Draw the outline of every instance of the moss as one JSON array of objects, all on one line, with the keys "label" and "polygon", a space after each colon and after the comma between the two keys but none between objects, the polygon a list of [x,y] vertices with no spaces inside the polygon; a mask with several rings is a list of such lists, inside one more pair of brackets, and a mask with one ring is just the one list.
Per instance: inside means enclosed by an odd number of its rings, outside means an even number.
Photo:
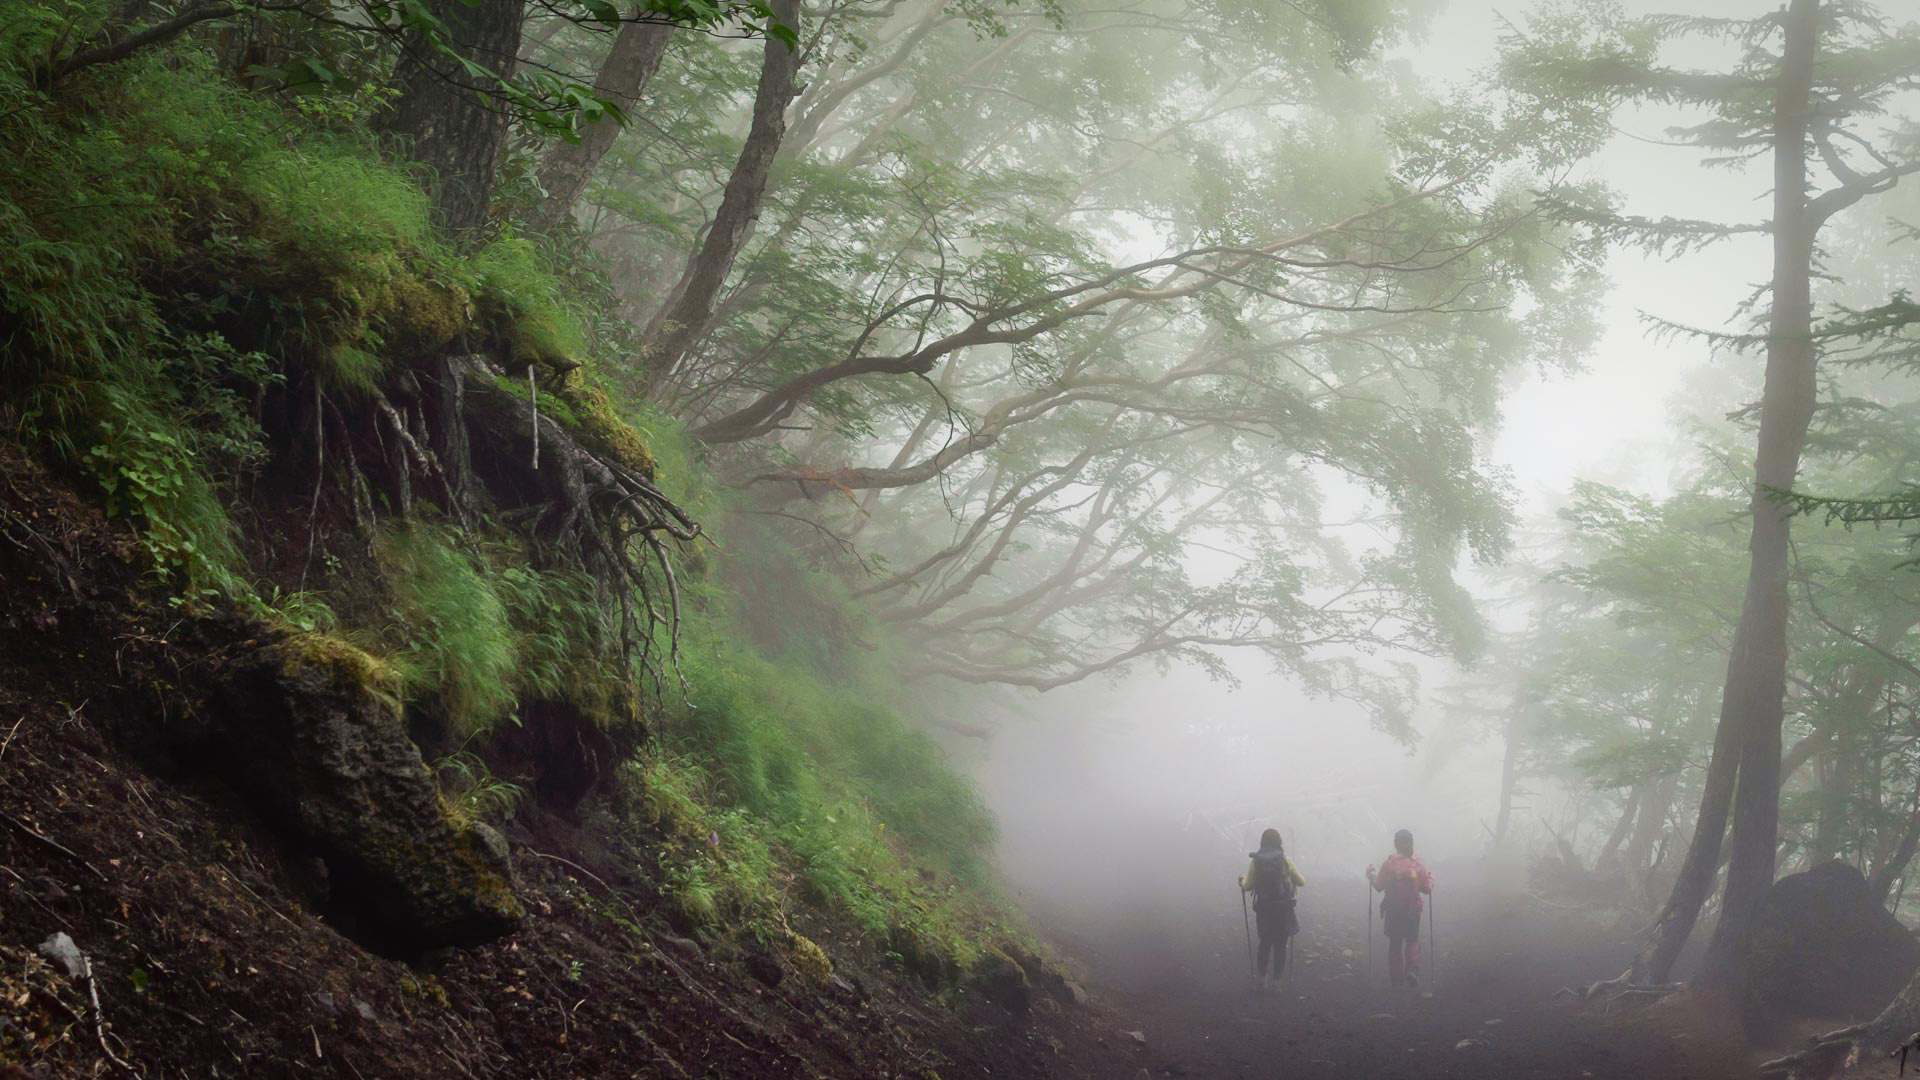
[{"label": "moss", "polygon": [[449,1007],[449,997],[436,976],[428,975],[417,978],[411,975],[403,975],[400,981],[400,989],[408,995],[432,1002],[443,1007]]},{"label": "moss", "polygon": [[[542,392],[539,396],[538,405],[543,418],[555,420],[574,430],[581,430],[581,422],[565,398],[549,392]],[[491,380],[499,389],[524,401],[531,400],[532,394],[523,375],[519,378],[504,375],[495,377]]]},{"label": "moss", "polygon": [[509,327],[505,339],[503,366],[510,372],[522,372],[551,355],[543,347],[538,337],[523,324],[515,323]]},{"label": "moss", "polygon": [[296,676],[307,670],[323,668],[330,672],[344,673],[352,684],[368,688],[389,699],[398,700],[400,683],[392,669],[371,654],[337,637],[313,632],[295,631],[289,633],[272,647],[273,656],[288,674]]},{"label": "moss", "polygon": [[816,984],[825,984],[834,972],[833,964],[823,949],[811,940],[799,934],[791,934],[792,965],[799,974]]},{"label": "moss", "polygon": [[658,479],[656,462],[645,441],[634,427],[621,417],[611,396],[602,388],[584,380],[572,380],[559,391],[558,396],[569,405],[577,418],[580,430],[626,466],[650,480]]},{"label": "moss", "polygon": [[372,322],[392,349],[410,354],[429,353],[444,347],[474,324],[474,310],[470,294],[460,286],[411,275],[400,275],[394,279],[386,293],[370,312]]}]

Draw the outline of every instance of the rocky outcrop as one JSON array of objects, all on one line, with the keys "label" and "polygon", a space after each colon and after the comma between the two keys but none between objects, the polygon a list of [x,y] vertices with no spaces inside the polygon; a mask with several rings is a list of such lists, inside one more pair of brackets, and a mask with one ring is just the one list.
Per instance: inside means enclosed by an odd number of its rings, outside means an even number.
[{"label": "rocky outcrop", "polygon": [[1033,988],[1023,967],[1005,952],[999,949],[988,949],[975,964],[969,976],[969,988],[981,996],[1017,1016],[1024,1016],[1030,1011],[1033,1003]]},{"label": "rocky outcrop", "polygon": [[1795,1017],[1866,1019],[1878,1012],[1908,982],[1920,960],[1920,942],[1877,902],[1861,872],[1846,863],[1832,862],[1778,880],[1768,893],[1753,931],[1746,1010],[1750,1022]]},{"label": "rocky outcrop", "polygon": [[514,930],[525,915],[514,895],[505,842],[492,828],[453,820],[406,729],[390,677],[372,656],[341,641],[314,634],[267,632],[227,665],[202,738],[202,750],[224,777],[296,843],[320,857],[327,865],[329,913],[352,935],[381,950],[408,952],[490,941]]}]

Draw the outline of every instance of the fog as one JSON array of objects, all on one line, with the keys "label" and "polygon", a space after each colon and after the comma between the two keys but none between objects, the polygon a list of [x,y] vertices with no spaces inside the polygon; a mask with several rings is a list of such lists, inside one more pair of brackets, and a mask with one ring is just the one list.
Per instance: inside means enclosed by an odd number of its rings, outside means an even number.
[{"label": "fog", "polygon": [[[1445,705],[1476,679],[1474,669],[1431,657],[1407,657],[1422,685],[1407,733],[1382,731],[1355,703],[1312,695],[1250,650],[1218,653],[1230,680],[1185,667],[1149,668],[1048,692],[996,697],[980,709],[995,732],[987,746],[961,750],[1000,820],[1000,862],[1011,888],[1048,929],[1099,955],[1153,953],[1150,941],[1193,922],[1233,927],[1236,904],[1233,883],[1264,827],[1277,827],[1310,884],[1299,906],[1304,920],[1326,919],[1328,907],[1356,907],[1363,868],[1387,855],[1395,828],[1411,828],[1423,856],[1441,875],[1496,876],[1518,894],[1529,860],[1556,857],[1556,831],[1590,858],[1614,822],[1608,814],[1586,817],[1598,796],[1586,783],[1538,773],[1521,781],[1508,842],[1497,854],[1493,824],[1499,811],[1503,719]],[[1704,372],[1723,384],[1754,357],[1728,357],[1697,338],[1653,333],[1650,319],[1732,332],[1748,326],[1742,305],[1765,283],[1771,259],[1766,237],[1737,236],[1677,259],[1617,245],[1607,252],[1598,339],[1574,372],[1527,366],[1507,381],[1500,422],[1483,453],[1514,485],[1519,542],[1508,564],[1460,563],[1460,575],[1495,633],[1524,636],[1534,612],[1528,585],[1568,557],[1546,539],[1578,480],[1600,481],[1656,500],[1671,495],[1698,466],[1699,421],[1724,403],[1698,391]],[[1615,113],[1611,141],[1577,166],[1573,178],[1604,182],[1621,194],[1623,213],[1722,220],[1766,218],[1771,184],[1765,163],[1703,168],[1700,154],[1677,147],[1667,129],[1704,119],[1700,110],[1632,104]],[[1391,62],[1432,87],[1470,85],[1493,60],[1502,27],[1527,21],[1528,7],[1456,0],[1436,12],[1417,38],[1394,49]],[[1768,6],[1740,0],[1629,1],[1627,12],[1752,17]],[[1729,42],[1692,40],[1666,47],[1660,59],[1677,67],[1721,68],[1738,58]],[[1178,965],[1162,957],[1140,970],[1121,962],[1106,974],[1152,981]],[[1217,571],[1216,555],[1188,556],[1197,578]],[[1671,842],[1680,845],[1691,807],[1675,809]],[[1329,499],[1337,507],[1347,490],[1335,481]]]}]

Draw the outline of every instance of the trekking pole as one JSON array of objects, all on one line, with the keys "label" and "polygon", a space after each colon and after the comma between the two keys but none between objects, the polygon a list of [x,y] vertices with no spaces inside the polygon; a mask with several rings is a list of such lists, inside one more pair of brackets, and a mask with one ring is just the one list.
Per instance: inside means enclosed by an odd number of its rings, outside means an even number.
[{"label": "trekking pole", "polygon": [[1437,986],[1437,973],[1439,952],[1435,927],[1435,907],[1432,895],[1429,891],[1427,905],[1429,920],[1429,946],[1432,952],[1432,962],[1430,966],[1430,974],[1432,982]]},{"label": "trekking pole", "polygon": [[1257,974],[1255,955],[1251,938],[1250,917],[1248,913],[1246,894],[1245,890],[1241,888],[1240,893],[1243,909],[1243,922],[1245,926],[1250,973]]},{"label": "trekking pole", "polygon": [[1366,891],[1365,902],[1364,923],[1367,935],[1367,967],[1364,982],[1367,986],[1371,984],[1373,953],[1371,932],[1372,912],[1372,885],[1369,880]]}]

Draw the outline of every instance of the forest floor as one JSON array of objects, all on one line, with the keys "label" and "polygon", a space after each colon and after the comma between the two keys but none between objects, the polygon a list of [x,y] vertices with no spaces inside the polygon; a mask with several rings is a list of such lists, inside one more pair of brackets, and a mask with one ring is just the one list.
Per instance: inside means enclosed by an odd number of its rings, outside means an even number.
[{"label": "forest floor", "polygon": [[1752,1076],[1761,1051],[1747,1048],[1735,1027],[1705,1022],[1690,1003],[1585,1005],[1555,992],[1624,971],[1630,948],[1619,934],[1570,912],[1554,910],[1463,867],[1448,868],[1436,907],[1439,953],[1418,990],[1387,987],[1383,942],[1375,926],[1370,977],[1363,881],[1303,889],[1294,967],[1284,987],[1267,994],[1252,989],[1245,936],[1228,877],[1218,891],[1219,906],[1178,912],[1148,901],[1094,918],[1075,917],[1072,931],[1055,926],[1054,936],[1089,966],[1091,987],[1122,1028],[1139,1030],[1147,1040],[1142,1062],[1150,1076],[1210,1080],[1248,1077],[1403,1078],[1707,1080]]}]

